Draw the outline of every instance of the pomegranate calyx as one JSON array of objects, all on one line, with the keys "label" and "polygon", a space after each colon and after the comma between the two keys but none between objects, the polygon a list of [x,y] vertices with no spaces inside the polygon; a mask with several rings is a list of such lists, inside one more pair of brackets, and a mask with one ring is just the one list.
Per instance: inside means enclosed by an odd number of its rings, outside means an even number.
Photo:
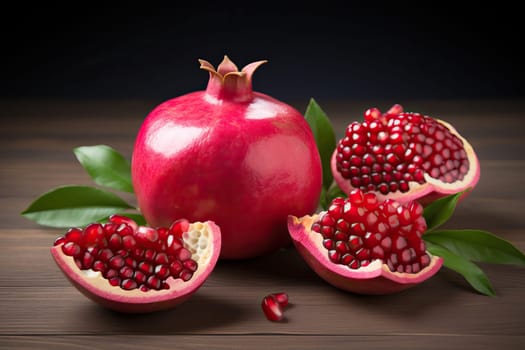
[{"label": "pomegranate calyx", "polygon": [[252,75],[259,66],[267,62],[265,59],[248,64],[239,71],[238,67],[225,54],[223,61],[218,65],[217,69],[210,63],[203,59],[199,59],[200,68],[209,72],[210,76],[206,91],[208,95],[219,100],[226,99],[238,102],[247,102],[253,100],[252,81]]}]

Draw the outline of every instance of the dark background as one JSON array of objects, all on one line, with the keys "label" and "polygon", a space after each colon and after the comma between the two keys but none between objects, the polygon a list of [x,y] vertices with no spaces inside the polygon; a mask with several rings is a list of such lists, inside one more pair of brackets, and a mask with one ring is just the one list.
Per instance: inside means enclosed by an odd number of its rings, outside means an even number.
[{"label": "dark background", "polygon": [[204,58],[217,65],[225,53],[240,67],[259,59],[270,60],[255,75],[254,88],[283,100],[303,100],[313,97],[320,99],[375,99],[524,98],[525,92],[523,85],[521,11],[499,2],[487,8],[474,3],[463,8],[454,6],[464,2],[448,3],[440,1],[439,6],[428,5],[423,2],[366,5],[349,2],[318,1],[310,5],[299,3],[291,5],[270,6],[268,2],[250,2],[249,7],[222,0],[211,4],[200,1],[191,5],[153,6],[125,5],[104,8],[87,2],[73,2],[69,5],[37,7],[22,2],[1,10],[2,49],[0,98],[27,97],[90,98],[151,98],[162,100],[205,87],[208,75],[198,69],[197,58]]}]

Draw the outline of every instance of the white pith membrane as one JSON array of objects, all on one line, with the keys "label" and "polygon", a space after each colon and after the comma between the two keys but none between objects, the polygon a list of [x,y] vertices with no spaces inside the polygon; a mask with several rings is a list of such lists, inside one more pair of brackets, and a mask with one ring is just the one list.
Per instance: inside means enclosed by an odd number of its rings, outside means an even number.
[{"label": "white pith membrane", "polygon": [[[378,191],[374,191],[379,201],[383,201],[387,199],[392,199],[402,203],[417,199],[422,198],[428,195],[432,198],[432,194],[436,193],[435,200],[441,196],[461,192],[475,186],[479,180],[480,172],[480,164],[474,149],[466,139],[460,135],[452,125],[440,119],[434,119],[444,126],[463,143],[463,147],[466,153],[469,164],[469,170],[465,175],[462,180],[458,180],[448,183],[432,177],[426,172],[424,172],[425,183],[419,183],[416,181],[408,181],[409,191],[407,192],[396,191],[383,194]],[[337,169],[337,162],[336,157],[337,153],[337,149],[332,153],[331,163],[331,167],[334,179],[344,193],[349,194],[354,188],[350,183],[349,179],[344,178]],[[424,205],[433,199],[422,201]]]},{"label": "white pith membrane", "polygon": [[[295,245],[302,254],[309,254],[304,258],[310,266],[323,278],[330,282],[332,282],[327,274],[332,273],[347,279],[360,280],[369,280],[382,277],[400,284],[407,284],[420,283],[435,274],[440,268],[442,264],[442,258],[434,256],[427,252],[428,255],[431,259],[429,265],[423,268],[417,274],[407,273],[392,272],[386,263],[379,259],[372,260],[368,265],[353,269],[345,265],[337,264],[331,261],[328,257],[327,250],[323,245],[323,235],[311,230],[312,224],[318,220],[324,213],[324,212],[310,216],[306,216],[299,218],[290,215],[288,221],[289,230]],[[321,265],[325,267],[327,271],[320,270]]]},{"label": "white pith membrane", "polygon": [[[87,296],[108,306],[123,311],[134,311],[133,305],[161,303],[188,296],[201,286],[213,269],[218,259],[221,241],[220,230],[212,221],[191,223],[188,230],[182,234],[184,247],[192,253],[191,258],[198,263],[198,267],[189,281],[184,281],[179,278],[168,277],[165,282],[169,285],[169,289],[141,291],[141,289],[125,290],[118,286],[113,286],[97,271],[79,269],[72,256],[65,255],[62,251],[62,244],[52,247],[50,252],[63,272],[78,289]],[[121,309],[119,303],[126,306]],[[136,311],[142,311],[139,305]]]}]

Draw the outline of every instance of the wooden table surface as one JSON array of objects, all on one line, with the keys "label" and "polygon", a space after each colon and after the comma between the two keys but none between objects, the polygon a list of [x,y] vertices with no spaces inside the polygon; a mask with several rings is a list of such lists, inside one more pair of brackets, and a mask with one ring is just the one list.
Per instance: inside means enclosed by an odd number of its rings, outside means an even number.
[{"label": "wooden table surface", "polygon": [[[203,287],[186,303],[172,310],[144,315],[125,315],[106,310],[88,300],[69,284],[52,260],[49,249],[60,230],[40,227],[18,215],[37,196],[55,186],[70,184],[93,184],[71,153],[72,148],[81,145],[107,144],[130,156],[135,135],[144,117],[160,101],[142,100],[69,101],[57,100],[2,100],[0,104],[2,123],[0,130],[0,248],[0,349],[260,349],[264,348],[323,349],[525,349],[525,269],[513,266],[482,264],[498,295],[490,298],[477,294],[456,273],[443,269],[429,281],[409,290],[392,296],[359,296],[337,290],[324,282],[306,266],[292,247],[268,256],[240,262],[221,261]],[[481,181],[471,196],[461,204],[447,228],[474,228],[490,230],[525,250],[525,208],[524,201],[525,145],[522,138],[525,127],[525,101],[403,101],[407,109],[423,112],[452,122],[477,150],[481,161]],[[389,108],[389,101],[318,101],[331,118],[340,137],[348,121],[360,118],[366,108],[376,105],[382,109]],[[273,323],[266,320],[260,308],[260,301],[266,293],[288,291],[292,305],[286,312],[287,322]],[[302,112],[306,106],[305,102],[293,104]]]}]

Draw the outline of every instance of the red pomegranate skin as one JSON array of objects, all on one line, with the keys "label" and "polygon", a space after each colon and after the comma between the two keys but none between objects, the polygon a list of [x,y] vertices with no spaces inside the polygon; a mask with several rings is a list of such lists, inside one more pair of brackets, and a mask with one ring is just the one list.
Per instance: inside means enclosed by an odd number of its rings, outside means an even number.
[{"label": "red pomegranate skin", "polygon": [[226,259],[251,258],[271,252],[290,243],[287,227],[287,214],[300,216],[313,213],[317,207],[322,184],[321,163],[312,133],[303,116],[294,108],[271,97],[251,90],[251,79],[233,89],[225,90],[219,74],[210,72],[210,81],[206,91],[194,92],[163,102],[148,115],[138,133],[132,159],[132,178],[139,206],[148,223],[153,226],[166,226],[176,218],[184,217],[191,221],[214,220],[221,228],[223,240],[221,258]]}]

